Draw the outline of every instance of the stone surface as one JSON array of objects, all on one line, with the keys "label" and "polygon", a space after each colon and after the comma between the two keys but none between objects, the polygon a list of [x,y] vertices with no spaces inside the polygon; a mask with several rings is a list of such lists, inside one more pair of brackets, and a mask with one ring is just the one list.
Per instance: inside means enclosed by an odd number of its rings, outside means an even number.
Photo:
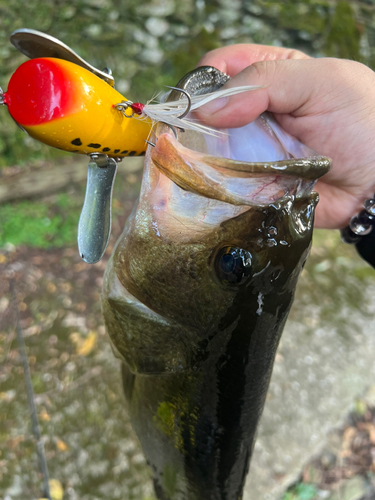
[{"label": "stone surface", "polygon": [[361,500],[366,494],[367,490],[366,483],[363,478],[359,476],[356,476],[346,481],[341,487],[339,491],[335,492],[334,494],[329,497],[329,500]]},{"label": "stone surface", "polygon": [[[296,479],[306,461],[323,447],[329,430],[340,424],[353,403],[354,398],[364,393],[367,387],[375,383],[375,304],[373,300],[375,289],[375,272],[357,257],[353,248],[332,240],[332,246],[338,251],[353,251],[351,258],[333,255],[319,262],[319,249],[314,247],[307,268],[303,273],[296,294],[296,298],[280,344],[263,416],[247,482],[244,500],[264,499],[269,500],[278,498],[287,486]],[[363,272],[367,279],[356,281]],[[331,233],[323,232],[319,234],[331,238]]]}]

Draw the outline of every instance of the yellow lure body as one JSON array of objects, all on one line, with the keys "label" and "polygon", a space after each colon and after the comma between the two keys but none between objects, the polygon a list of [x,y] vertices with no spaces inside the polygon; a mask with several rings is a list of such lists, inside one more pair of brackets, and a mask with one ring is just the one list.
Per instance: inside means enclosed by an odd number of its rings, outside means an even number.
[{"label": "yellow lure body", "polygon": [[96,152],[104,153],[113,158],[144,155],[147,145],[144,141],[149,138],[152,126],[151,120],[147,118],[128,118],[114,106],[127,99],[104,81],[89,71],[71,62],[53,58],[38,58],[27,61],[19,67],[12,76],[4,100],[13,118],[31,136],[39,141],[62,150],[84,154]]}]

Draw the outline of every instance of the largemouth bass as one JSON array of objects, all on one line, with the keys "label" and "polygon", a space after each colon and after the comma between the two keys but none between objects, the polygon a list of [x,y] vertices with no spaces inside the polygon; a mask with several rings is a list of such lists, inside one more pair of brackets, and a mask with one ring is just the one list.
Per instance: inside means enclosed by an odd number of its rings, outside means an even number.
[{"label": "largemouth bass", "polygon": [[[147,151],[139,202],[128,221],[106,270],[103,297],[103,310],[106,326],[115,352],[123,361],[122,370],[125,393],[132,422],[153,473],[156,495],[163,500],[237,500],[242,498],[243,485],[248,471],[258,423],[263,408],[278,344],[292,302],[297,281],[310,249],[314,212],[319,196],[312,191],[316,179],[328,171],[330,163],[285,133],[270,116],[264,115],[249,125],[214,137],[188,131],[175,138],[172,130],[160,122],[151,140],[156,144]],[[193,94],[213,91],[225,82],[227,77],[215,69],[204,67],[191,72],[177,85]]]}]

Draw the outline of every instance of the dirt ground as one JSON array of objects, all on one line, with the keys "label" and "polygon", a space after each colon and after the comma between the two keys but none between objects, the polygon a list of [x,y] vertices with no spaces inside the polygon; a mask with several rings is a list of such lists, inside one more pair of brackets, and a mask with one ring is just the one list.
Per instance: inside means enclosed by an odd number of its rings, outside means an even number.
[{"label": "dirt ground", "polygon": [[[35,440],[32,433],[23,370],[15,332],[15,322],[9,285],[11,278],[14,283],[22,331],[25,340],[35,398],[50,476],[62,489],[55,499],[90,500],[109,499],[149,500],[154,498],[148,469],[138,442],[130,426],[120,380],[120,363],[113,355],[107,339],[101,314],[100,296],[104,269],[137,195],[140,174],[126,173],[119,182],[127,186],[114,200],[114,212],[121,205],[121,214],[114,217],[111,239],[104,258],[94,266],[81,261],[76,246],[45,250],[40,248],[10,247],[0,252],[0,498],[5,500],[22,500],[42,497],[42,477],[39,471]],[[70,193],[72,197],[82,197],[82,188]]]},{"label": "dirt ground", "polygon": [[[43,250],[39,248],[11,247],[0,251],[0,499],[7,500],[35,499],[42,497],[42,477],[39,471],[35,440],[32,433],[22,365],[15,333],[15,325],[9,281],[14,280],[17,304],[26,345],[37,408],[50,476],[62,489],[56,500],[106,500],[110,499],[145,500],[154,499],[150,475],[138,442],[131,428],[121,387],[118,361],[114,357],[107,339],[101,314],[100,294],[104,269],[136,197],[140,173],[127,173],[125,178],[128,188],[114,202],[116,216],[114,220],[111,240],[103,260],[95,265],[86,264],[79,257],[76,245],[57,249]],[[335,432],[335,446],[314,459],[303,468],[300,482],[284,494],[285,500],[309,500],[321,498],[337,499],[332,495],[339,494],[338,500],[370,500],[375,473],[375,410],[359,402],[355,412],[349,416],[344,428]],[[355,477],[365,480],[367,497],[362,494],[346,498],[341,494],[344,482]],[[318,246],[311,256],[311,266],[320,266],[325,254],[320,255]],[[321,290],[322,284],[312,282],[313,290]],[[358,294],[353,288],[353,304]],[[312,279],[312,274],[305,276],[304,280]]]}]

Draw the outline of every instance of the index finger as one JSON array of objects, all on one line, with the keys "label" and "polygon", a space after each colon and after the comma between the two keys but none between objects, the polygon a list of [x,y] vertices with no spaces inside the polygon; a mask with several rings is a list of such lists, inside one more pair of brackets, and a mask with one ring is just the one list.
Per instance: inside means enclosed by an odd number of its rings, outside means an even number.
[{"label": "index finger", "polygon": [[232,77],[239,73],[240,71],[256,62],[280,59],[309,59],[310,57],[302,52],[294,49],[279,47],[254,44],[237,44],[213,50],[204,55],[197,66],[203,66],[205,65],[212,66]]}]

